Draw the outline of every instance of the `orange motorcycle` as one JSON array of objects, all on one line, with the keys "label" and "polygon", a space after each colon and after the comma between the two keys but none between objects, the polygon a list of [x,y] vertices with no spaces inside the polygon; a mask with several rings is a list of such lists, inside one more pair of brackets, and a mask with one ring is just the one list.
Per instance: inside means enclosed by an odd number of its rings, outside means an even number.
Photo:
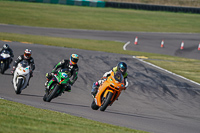
[{"label": "orange motorcycle", "polygon": [[117,73],[111,72],[111,74],[106,80],[103,84],[100,85],[97,93],[93,100],[92,105],[91,103],[91,108],[94,110],[98,110],[100,108],[101,111],[105,111],[105,110],[107,107],[112,105],[114,101],[118,98],[121,93],[121,91],[126,89],[124,84],[124,80],[123,76],[121,72],[115,72]]}]

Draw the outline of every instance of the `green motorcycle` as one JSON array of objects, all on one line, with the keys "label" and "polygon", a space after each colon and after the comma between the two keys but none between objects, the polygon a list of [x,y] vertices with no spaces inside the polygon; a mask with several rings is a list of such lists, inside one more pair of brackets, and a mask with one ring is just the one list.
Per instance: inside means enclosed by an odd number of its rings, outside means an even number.
[{"label": "green motorcycle", "polygon": [[69,73],[67,69],[61,69],[61,70],[57,72],[57,73],[53,75],[52,79],[48,82],[48,86],[47,84],[48,89],[45,90],[45,95],[43,96],[43,100],[47,102],[49,102],[53,99],[59,96],[62,96],[60,95],[64,92],[65,88],[69,86],[70,79],[69,78]]}]

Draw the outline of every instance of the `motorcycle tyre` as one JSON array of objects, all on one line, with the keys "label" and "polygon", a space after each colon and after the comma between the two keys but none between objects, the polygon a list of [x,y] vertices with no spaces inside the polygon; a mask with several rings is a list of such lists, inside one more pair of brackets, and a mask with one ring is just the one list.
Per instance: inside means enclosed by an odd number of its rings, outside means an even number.
[{"label": "motorcycle tyre", "polygon": [[1,74],[4,74],[5,68],[5,64],[3,63],[1,67]]},{"label": "motorcycle tyre", "polygon": [[22,81],[24,80],[20,79],[19,78],[17,86],[17,90],[14,92],[17,94],[21,94]]},{"label": "motorcycle tyre", "polygon": [[99,105],[98,107],[93,99],[92,105],[91,103],[91,108],[94,110],[98,110],[99,109]]},{"label": "motorcycle tyre", "polygon": [[106,101],[101,105],[100,110],[101,111],[105,111],[106,107],[107,108],[111,101],[111,99],[113,95],[113,93],[109,92],[108,93],[106,97]]},{"label": "motorcycle tyre", "polygon": [[56,85],[50,94],[47,96],[46,101],[46,102],[50,102],[57,94],[56,94],[59,89],[59,87],[60,86]]},{"label": "motorcycle tyre", "polygon": [[46,93],[43,97],[43,101],[46,101],[47,97],[47,95]]}]

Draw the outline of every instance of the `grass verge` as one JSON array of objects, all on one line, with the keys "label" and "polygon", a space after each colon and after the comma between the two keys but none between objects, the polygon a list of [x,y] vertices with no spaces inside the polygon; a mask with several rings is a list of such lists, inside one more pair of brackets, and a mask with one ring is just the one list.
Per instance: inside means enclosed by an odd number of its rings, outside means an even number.
[{"label": "grass verge", "polygon": [[180,13],[165,12],[155,11],[147,11],[127,9],[105,8],[100,8],[77,6],[72,6],[56,4],[33,3],[29,2],[18,2],[4,1],[0,1],[0,23],[6,24],[25,25],[29,26],[48,27],[64,28],[77,29],[102,30],[119,31],[127,31],[162,32],[177,32],[196,33],[200,33],[199,23],[200,21],[200,14]]},{"label": "grass verge", "polygon": [[3,133],[14,133],[12,132],[19,133],[67,133],[87,133],[91,132],[100,133],[133,133],[147,133],[147,132],[135,130],[117,126],[112,125],[98,122],[90,120],[80,117],[73,116],[63,113],[48,110],[40,109],[19,103],[14,102],[1,99],[0,100],[0,132]]}]

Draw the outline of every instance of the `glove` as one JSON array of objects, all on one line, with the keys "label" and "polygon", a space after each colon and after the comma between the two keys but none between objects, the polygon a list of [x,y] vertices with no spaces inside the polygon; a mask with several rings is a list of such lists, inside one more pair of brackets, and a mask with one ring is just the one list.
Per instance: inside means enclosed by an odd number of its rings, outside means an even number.
[{"label": "glove", "polygon": [[46,76],[47,79],[49,77],[49,73],[46,73],[45,77]]}]

